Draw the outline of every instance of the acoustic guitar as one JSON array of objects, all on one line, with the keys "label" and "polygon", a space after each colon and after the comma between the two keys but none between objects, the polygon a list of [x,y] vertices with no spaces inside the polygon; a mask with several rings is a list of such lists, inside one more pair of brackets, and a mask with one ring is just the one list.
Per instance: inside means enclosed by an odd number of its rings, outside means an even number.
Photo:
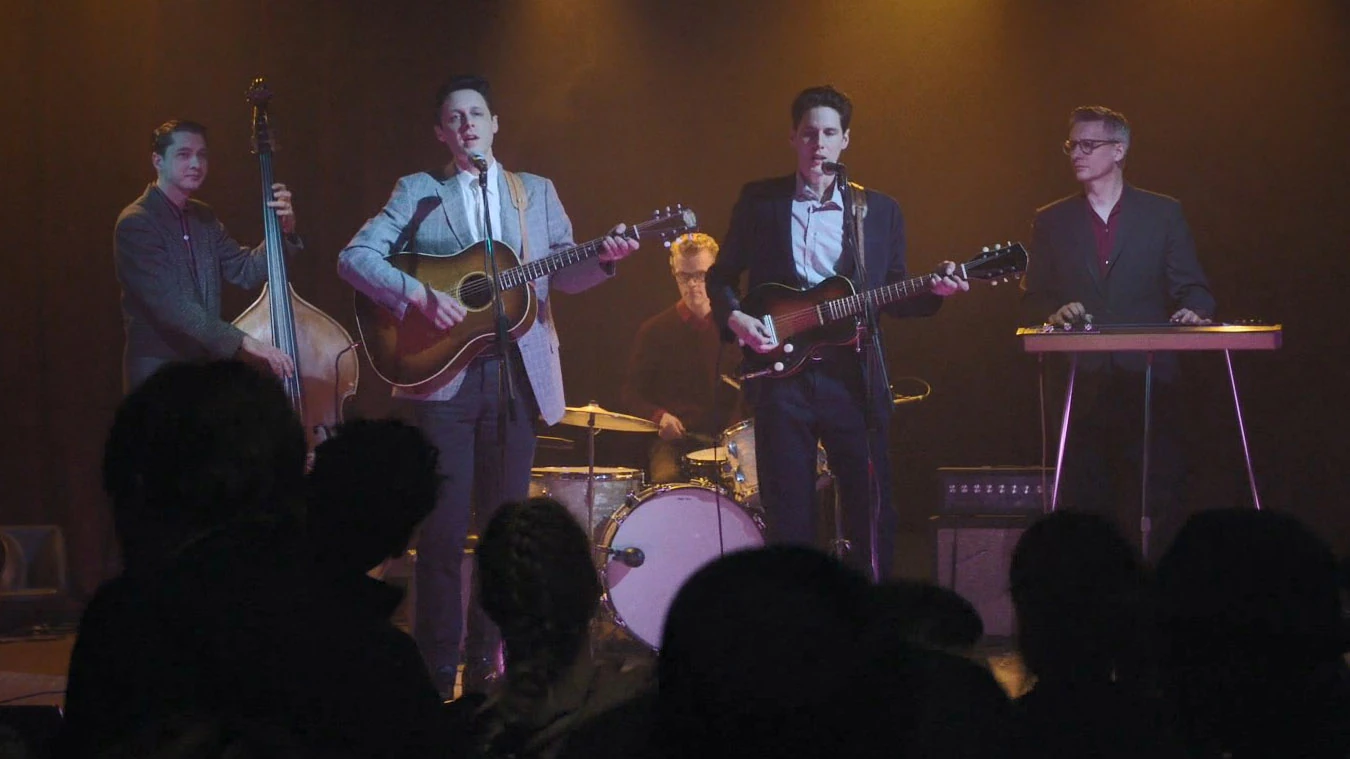
[{"label": "acoustic guitar", "polygon": [[[485,244],[480,241],[452,255],[433,255],[413,252],[396,254],[387,259],[395,268],[462,303],[468,312],[462,322],[447,330],[439,330],[417,308],[408,308],[402,320],[375,301],[358,292],[355,296],[355,313],[363,347],[377,375],[396,387],[415,387],[458,372],[496,340],[494,298],[501,297],[510,339],[517,339],[533,326],[537,313],[537,297],[528,283],[602,254],[604,238],[598,238],[522,264],[517,253],[505,243],[494,240],[493,247],[497,257],[499,280],[494,283],[487,260]],[[697,227],[695,212],[677,205],[628,228],[624,235],[640,240],[667,241]]]}]

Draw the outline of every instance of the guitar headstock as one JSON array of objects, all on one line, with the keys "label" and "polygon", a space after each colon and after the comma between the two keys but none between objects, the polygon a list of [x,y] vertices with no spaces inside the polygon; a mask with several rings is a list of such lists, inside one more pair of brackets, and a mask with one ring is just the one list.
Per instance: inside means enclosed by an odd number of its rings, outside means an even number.
[{"label": "guitar headstock", "polygon": [[1008,242],[1001,245],[996,245],[984,248],[980,254],[960,266],[966,279],[991,281],[994,285],[1019,278],[1026,270],[1028,263],[1028,253],[1021,243]]},{"label": "guitar headstock", "polygon": [[634,225],[633,230],[640,240],[650,238],[662,241],[667,248],[677,236],[697,230],[697,216],[692,210],[678,204],[672,208],[667,206],[664,211],[655,210],[652,218]]},{"label": "guitar headstock", "polygon": [[264,78],[260,77],[254,79],[246,94],[246,98],[253,107],[252,126],[252,152],[259,155],[271,153],[277,148],[271,133],[268,114],[268,107],[273,95]]}]

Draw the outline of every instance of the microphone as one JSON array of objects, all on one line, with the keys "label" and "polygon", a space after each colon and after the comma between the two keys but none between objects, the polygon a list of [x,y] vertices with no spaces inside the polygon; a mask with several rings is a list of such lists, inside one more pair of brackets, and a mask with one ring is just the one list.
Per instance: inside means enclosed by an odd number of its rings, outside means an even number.
[{"label": "microphone", "polygon": [[470,153],[468,157],[472,165],[481,172],[487,172],[488,168],[488,164],[486,159],[483,155],[476,153]]},{"label": "microphone", "polygon": [[822,171],[829,174],[841,174],[846,172],[846,166],[839,162],[824,161],[821,165]]},{"label": "microphone", "polygon": [[620,563],[631,568],[636,568],[642,566],[645,562],[645,555],[643,551],[636,547],[629,547],[621,549],[605,548],[600,550],[603,550]]}]

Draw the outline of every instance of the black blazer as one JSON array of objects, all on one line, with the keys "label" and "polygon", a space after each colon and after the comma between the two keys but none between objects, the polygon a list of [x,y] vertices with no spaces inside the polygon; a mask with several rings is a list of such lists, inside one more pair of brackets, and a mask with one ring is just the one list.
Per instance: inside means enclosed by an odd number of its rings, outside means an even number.
[{"label": "black blazer", "polygon": [[[1079,193],[1038,209],[1033,224],[1030,264],[1023,282],[1023,319],[1037,325],[1066,303],[1081,302],[1096,324],[1165,324],[1177,308],[1185,307],[1207,318],[1215,313],[1215,301],[1197,257],[1194,241],[1179,203],[1175,199],[1126,185],[1120,200],[1118,229],[1105,275],[1100,270],[1088,201]],[[1091,371],[1117,367],[1133,371],[1143,371],[1146,359],[1139,353],[1082,354],[1079,367]],[[1175,355],[1159,354],[1155,359],[1155,370],[1163,380],[1175,375]]]},{"label": "black blazer", "polygon": [[[791,175],[749,183],[745,186],[733,210],[730,227],[721,244],[717,261],[708,273],[707,286],[715,321],[721,327],[724,340],[731,341],[736,338],[726,326],[730,313],[740,307],[740,282],[743,274],[748,274],[748,289],[770,282],[799,287],[804,286],[793,261],[791,231],[791,203],[796,190],[796,177]],[[897,201],[884,194],[867,189],[867,212],[864,222],[864,242],[868,289],[906,278],[904,220]],[[886,306],[883,310],[895,316],[922,316],[937,313],[943,298],[927,294]],[[839,261],[839,274],[853,278],[854,261],[847,253]]]}]

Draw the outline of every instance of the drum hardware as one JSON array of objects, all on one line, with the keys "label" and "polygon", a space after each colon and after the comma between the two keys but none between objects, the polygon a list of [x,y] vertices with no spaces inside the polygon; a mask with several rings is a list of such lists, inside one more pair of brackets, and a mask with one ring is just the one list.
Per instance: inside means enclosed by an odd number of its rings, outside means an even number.
[{"label": "drum hardware", "polygon": [[634,547],[630,547],[619,549],[597,546],[596,550],[605,554],[612,559],[616,560],[628,567],[633,568],[641,567],[646,561],[645,553],[640,548]]},{"label": "drum hardware", "polygon": [[588,536],[593,540],[595,532],[594,497],[595,438],[599,430],[606,430],[632,432],[657,432],[657,424],[645,419],[604,409],[593,400],[584,407],[566,407],[560,424],[583,427],[587,429],[588,455],[588,472],[586,498],[587,519],[586,523]]}]

